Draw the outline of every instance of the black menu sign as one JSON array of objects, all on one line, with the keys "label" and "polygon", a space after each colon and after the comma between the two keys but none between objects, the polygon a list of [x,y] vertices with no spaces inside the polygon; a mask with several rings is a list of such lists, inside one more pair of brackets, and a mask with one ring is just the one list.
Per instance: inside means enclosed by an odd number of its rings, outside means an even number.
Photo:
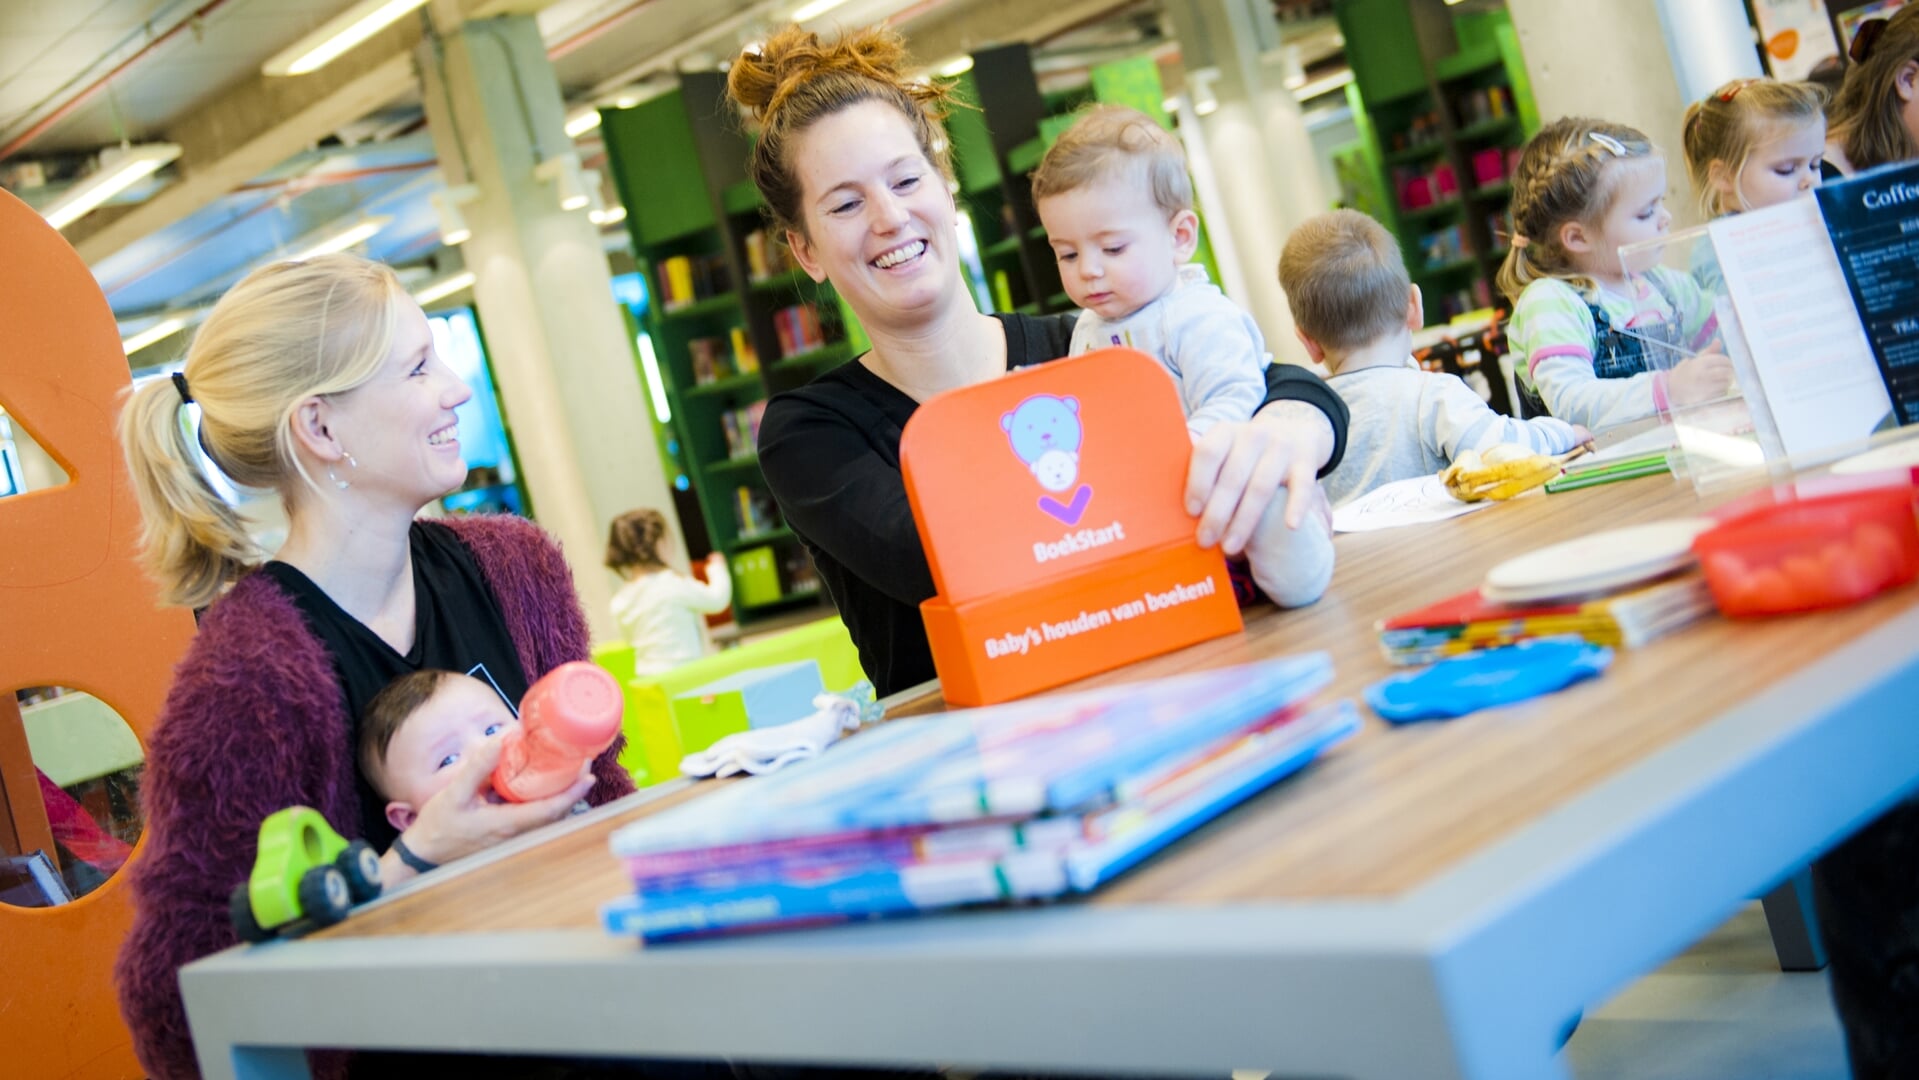
[{"label": "black menu sign", "polygon": [[1919,423],[1919,161],[1885,166],[1818,189],[1818,201],[1893,405],[1893,422],[1900,424]]}]

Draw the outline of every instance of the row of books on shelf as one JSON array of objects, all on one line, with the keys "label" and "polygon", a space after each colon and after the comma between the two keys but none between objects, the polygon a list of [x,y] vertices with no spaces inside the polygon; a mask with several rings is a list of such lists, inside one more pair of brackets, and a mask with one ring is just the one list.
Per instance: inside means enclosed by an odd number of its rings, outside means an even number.
[{"label": "row of books on shelf", "polygon": [[766,403],[763,399],[738,408],[725,411],[721,415],[720,420],[729,458],[746,457],[756,452],[758,434]]},{"label": "row of books on shelf", "polygon": [[601,910],[608,930],[654,940],[794,927],[979,904],[1038,900],[1091,891],[1213,818],[1299,769],[1359,728],[1350,701],[1313,708],[1309,699],[1331,681],[1331,661],[1321,653],[1082,693],[891,721],[861,733],[818,758],[656,814],[613,833],[610,846],[634,887]]},{"label": "row of books on shelf", "polygon": [[807,302],[779,309],[772,314],[782,357],[790,357],[822,348],[826,343],[817,305]]},{"label": "row of books on shelf", "polygon": [[776,503],[768,491],[755,486],[743,484],[736,487],[734,493],[734,506],[738,528],[738,535],[744,538],[767,533],[783,528],[783,522]]},{"label": "row of books on shelf", "polygon": [[659,301],[662,310],[672,311],[709,297],[730,291],[724,257],[718,254],[694,256],[673,256],[661,261],[657,269]]},{"label": "row of books on shelf", "polygon": [[705,385],[736,375],[760,371],[759,359],[750,339],[742,327],[734,327],[727,337],[709,337],[695,338],[687,343],[693,377],[695,385]]},{"label": "row of books on shelf", "polygon": [[749,281],[758,282],[800,269],[788,246],[779,240],[771,230],[757,228],[744,237],[744,251]]}]

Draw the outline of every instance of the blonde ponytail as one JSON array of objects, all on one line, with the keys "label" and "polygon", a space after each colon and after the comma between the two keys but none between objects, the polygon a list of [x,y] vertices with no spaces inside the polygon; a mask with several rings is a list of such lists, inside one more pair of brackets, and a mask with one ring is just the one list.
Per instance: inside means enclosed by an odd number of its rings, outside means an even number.
[{"label": "blonde ponytail", "polygon": [[221,498],[203,469],[183,409],[188,391],[200,412],[197,446],[236,485],[277,491],[293,516],[313,482],[293,449],[292,420],[301,403],[311,397],[348,391],[370,379],[391,350],[401,304],[411,301],[387,266],[343,254],[268,266],[249,275],[220,298],[194,337],[184,364],[185,391],[167,379],[153,379],[131,391],[120,418],[120,436],[132,484],[143,515],[143,558],[166,603],[201,608],[267,557],[248,533],[238,512]]}]

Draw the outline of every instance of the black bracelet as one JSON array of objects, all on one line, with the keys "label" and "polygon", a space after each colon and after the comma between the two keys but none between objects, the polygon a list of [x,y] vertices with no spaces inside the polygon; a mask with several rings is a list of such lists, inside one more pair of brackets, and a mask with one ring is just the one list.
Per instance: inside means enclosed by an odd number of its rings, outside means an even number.
[{"label": "black bracelet", "polygon": [[439,864],[430,861],[416,854],[406,845],[402,836],[397,836],[390,848],[405,865],[422,874],[438,869]]}]

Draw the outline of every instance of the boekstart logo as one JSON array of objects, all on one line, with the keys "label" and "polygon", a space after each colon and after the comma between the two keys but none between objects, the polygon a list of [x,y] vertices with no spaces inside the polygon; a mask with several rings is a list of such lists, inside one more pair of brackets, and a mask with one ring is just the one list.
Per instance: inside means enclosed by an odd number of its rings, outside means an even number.
[{"label": "boekstart logo", "polygon": [[[1083,435],[1077,398],[1034,394],[1001,417],[1001,427],[1008,435],[1012,450],[1046,492],[1038,498],[1039,510],[1070,527],[1081,522],[1093,495],[1091,486],[1077,483],[1079,452]],[[1072,495],[1060,498],[1053,493],[1064,494],[1070,490]]]}]

